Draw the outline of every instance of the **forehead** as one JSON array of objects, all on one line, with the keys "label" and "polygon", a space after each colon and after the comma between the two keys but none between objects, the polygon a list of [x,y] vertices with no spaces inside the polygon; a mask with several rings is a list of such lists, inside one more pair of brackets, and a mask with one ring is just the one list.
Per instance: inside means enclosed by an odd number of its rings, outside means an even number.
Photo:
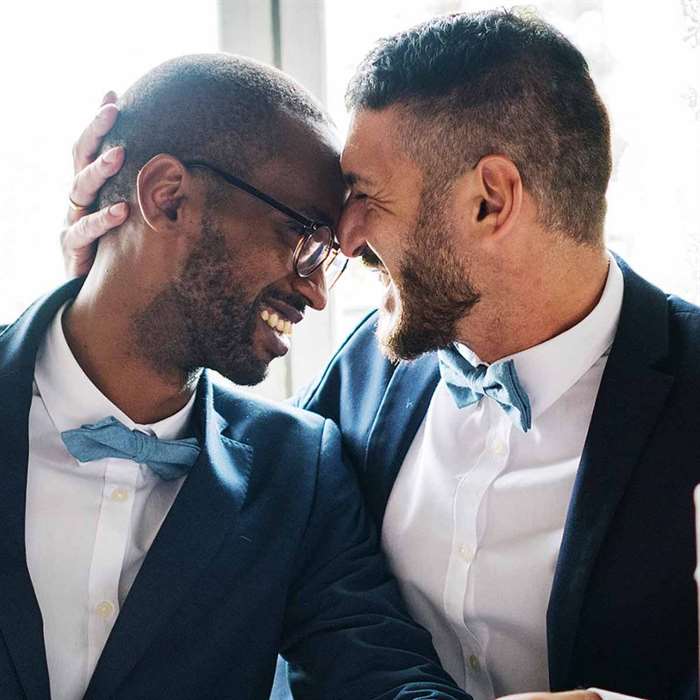
[{"label": "forehead", "polygon": [[310,124],[289,123],[281,132],[275,156],[255,169],[255,185],[289,206],[312,218],[334,222],[338,217],[345,193],[345,187],[340,169],[337,136],[330,127]]},{"label": "forehead", "polygon": [[422,181],[422,174],[417,164],[408,156],[400,145],[398,135],[401,124],[401,114],[391,107],[380,110],[363,109],[352,114],[348,135],[342,154],[341,161],[342,171],[347,183],[380,187],[404,187],[410,184],[412,189]]}]

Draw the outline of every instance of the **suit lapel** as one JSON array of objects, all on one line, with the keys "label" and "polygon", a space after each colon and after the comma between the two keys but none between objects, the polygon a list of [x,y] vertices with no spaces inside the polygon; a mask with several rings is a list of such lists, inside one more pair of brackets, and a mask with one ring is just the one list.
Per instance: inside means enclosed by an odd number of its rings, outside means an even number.
[{"label": "suit lapel", "polygon": [[34,304],[19,319],[0,334],[0,444],[2,448],[0,465],[0,630],[26,695],[30,700],[49,699],[49,683],[43,632],[43,621],[26,563],[25,530],[27,473],[29,440],[28,421],[31,404],[35,356],[47,326],[64,302],[75,295],[82,284],[82,280],[74,280],[50,296]]},{"label": "suit lapel", "polygon": [[657,369],[668,350],[668,333],[667,302],[663,293],[642,280],[619,260],[625,279],[624,297],[618,329],[602,380],[569,507],[547,615],[550,680],[552,689],[563,688],[572,681],[570,674],[578,624],[587,585],[598,553],[635,466],[664,406],[674,378]]},{"label": "suit lapel", "polygon": [[430,400],[440,378],[436,353],[429,353],[414,361],[399,363],[389,382],[368,438],[364,468],[365,479],[364,490],[369,507],[380,532],[388,499],[404,458],[427,411]]},{"label": "suit lapel", "polygon": [[140,659],[200,577],[235,521],[245,499],[254,452],[250,446],[230,439],[221,434],[227,423],[214,409],[212,385],[206,371],[201,378],[195,408],[201,433],[204,437],[202,453],[187,478],[147,555],[140,571],[128,595],[96,668],[85,696],[85,700],[112,697],[120,684]]}]

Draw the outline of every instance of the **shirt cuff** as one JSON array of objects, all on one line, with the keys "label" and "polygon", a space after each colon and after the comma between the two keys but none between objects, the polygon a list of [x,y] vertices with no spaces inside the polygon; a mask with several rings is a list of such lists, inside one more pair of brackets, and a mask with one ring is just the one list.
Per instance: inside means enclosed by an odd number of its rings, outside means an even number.
[{"label": "shirt cuff", "polygon": [[644,700],[635,696],[631,696],[595,688],[589,688],[588,690],[596,693],[600,696],[601,700]]}]

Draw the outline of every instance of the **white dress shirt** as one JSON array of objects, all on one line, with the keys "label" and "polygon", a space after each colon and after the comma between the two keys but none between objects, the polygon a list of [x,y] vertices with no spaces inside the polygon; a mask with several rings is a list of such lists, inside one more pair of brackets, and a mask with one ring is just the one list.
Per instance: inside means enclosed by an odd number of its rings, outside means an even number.
[{"label": "white dress shirt", "polygon": [[85,463],[78,463],[65,448],[59,433],[113,415],[127,426],[164,439],[177,439],[185,435],[194,399],[174,415],[151,425],[138,425],[106,398],[83,372],[69,349],[62,328],[63,307],[50,325],[36,359],[33,398],[29,416],[29,452],[26,503],[26,536],[27,564],[42,616],[52,700],[80,700],[84,693],[116,619],[144,559],[185,478],[163,481],[146,466],[124,459],[108,458]]},{"label": "white dress shirt", "polygon": [[[524,434],[493,399],[483,398],[477,403],[459,410],[444,381],[439,381],[424,419],[408,451],[389,498],[382,530],[383,545],[413,616],[431,632],[438,655],[447,671],[478,700],[489,700],[507,694],[548,690],[549,684],[545,618],[567,510],[607,357],[617,329],[623,294],[623,274],[611,256],[607,281],[599,302],[587,317],[565,332],[541,344],[511,356],[521,382],[531,401],[533,429]],[[458,349],[474,366],[481,362],[468,348],[458,345]],[[607,700],[625,696],[597,691]]]}]

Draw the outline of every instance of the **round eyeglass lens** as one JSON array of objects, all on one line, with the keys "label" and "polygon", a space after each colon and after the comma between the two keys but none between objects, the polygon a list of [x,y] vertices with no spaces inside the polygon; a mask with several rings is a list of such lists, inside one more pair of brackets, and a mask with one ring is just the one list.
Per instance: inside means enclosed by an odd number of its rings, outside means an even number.
[{"label": "round eyeglass lens", "polygon": [[325,260],[330,252],[333,234],[330,228],[326,226],[321,226],[305,239],[299,254],[297,262],[297,270],[300,275],[305,276],[311,275]]},{"label": "round eyeglass lens", "polygon": [[349,262],[349,259],[339,252],[331,257],[324,266],[324,272],[328,289],[332,288],[346,269]]}]

